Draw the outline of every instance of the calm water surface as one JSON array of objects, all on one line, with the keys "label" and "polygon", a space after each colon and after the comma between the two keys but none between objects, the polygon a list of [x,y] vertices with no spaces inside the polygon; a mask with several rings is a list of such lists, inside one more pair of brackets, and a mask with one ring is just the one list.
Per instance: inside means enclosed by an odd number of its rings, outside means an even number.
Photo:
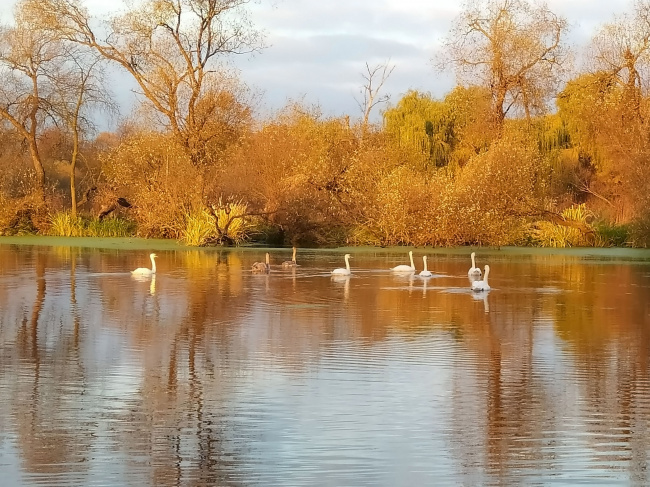
[{"label": "calm water surface", "polygon": [[[49,247],[0,245],[0,469],[3,485],[177,485],[294,486],[429,485],[650,485],[650,253],[639,259],[478,251],[478,265],[491,264],[491,292],[476,295],[469,292],[467,253],[429,253],[430,280],[391,275],[387,268],[407,261],[406,252],[354,252],[352,278],[332,279],[328,271],[343,265],[342,252],[298,251],[299,268],[285,271],[278,264],[290,257],[290,250],[271,250],[272,274],[252,275],[249,265],[263,258],[263,251],[160,251],[155,279],[134,280],[127,270],[149,264],[148,252]],[[425,250],[415,250],[418,269]]]}]

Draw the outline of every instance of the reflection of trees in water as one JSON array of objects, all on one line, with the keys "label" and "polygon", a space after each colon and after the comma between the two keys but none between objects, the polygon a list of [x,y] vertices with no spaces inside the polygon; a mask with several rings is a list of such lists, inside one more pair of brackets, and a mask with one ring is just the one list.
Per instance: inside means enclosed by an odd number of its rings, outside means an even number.
[{"label": "reflection of trees in water", "polygon": [[[86,335],[93,329],[108,330],[128,339],[128,348],[136,353],[137,393],[110,412],[119,442],[111,447],[136,459],[144,454],[150,466],[133,463],[128,468],[151,469],[155,483],[231,484],[245,453],[246,439],[233,440],[233,424],[228,415],[232,389],[257,356],[264,357],[265,365],[298,375],[310,367],[317,367],[321,356],[339,340],[355,341],[361,347],[372,347],[397,333],[405,337],[448,332],[464,361],[453,365],[451,443],[464,479],[480,478],[486,473],[505,482],[514,469],[534,469],[536,464],[554,465],[556,452],[545,443],[545,433],[566,428],[566,411],[599,421],[585,421],[595,454],[611,453],[611,431],[618,431],[621,448],[612,458],[629,461],[630,478],[646,483],[648,404],[639,401],[648,397],[648,290],[635,266],[619,266],[603,277],[603,268],[574,261],[555,265],[531,265],[525,282],[511,277],[523,272],[521,264],[495,263],[493,291],[479,299],[469,294],[465,265],[436,261],[436,272],[451,277],[400,281],[387,272],[369,277],[363,274],[335,283],[329,275],[304,277],[305,268],[273,272],[267,276],[249,276],[247,257],[234,253],[170,253],[161,260],[154,294],[150,282],[134,283],[129,276],[109,276],[111,270],[136,267],[140,256],[86,251],[71,256],[32,251],[29,257],[35,259],[36,279],[30,285],[31,300],[13,340],[3,339],[0,374],[29,371],[29,381],[23,375],[14,382],[11,403],[27,471],[60,472],[66,468],[85,469],[75,464],[92,448],[97,426],[89,424],[91,412],[62,407],[79,400],[89,381],[82,356],[91,356],[94,344]],[[548,322],[556,346],[576,370],[576,393],[559,389],[552,371],[535,361],[536,331]],[[64,273],[70,272],[70,308],[54,314],[50,311]],[[77,265],[86,270],[105,269],[108,274],[88,280],[88,289],[78,293]],[[13,295],[0,289],[0,309],[5,309]],[[57,277],[46,284],[46,269]],[[575,406],[575,394],[584,399]]]},{"label": "reflection of trees in water", "polygon": [[[48,265],[48,254],[34,249],[29,255],[34,260],[35,276],[33,283],[35,290],[29,318],[25,315],[20,326],[16,328],[16,347],[19,354],[11,359],[20,363],[20,377],[8,378],[12,399],[11,404],[0,404],[3,409],[9,405],[12,409],[11,415],[17,427],[16,432],[26,471],[41,474],[54,474],[66,472],[69,464],[78,464],[86,459],[90,443],[86,437],[77,435],[77,418],[67,404],[73,403],[84,391],[84,378],[79,351],[80,316],[75,312],[71,325],[61,323],[61,336],[53,336],[42,318],[47,295],[46,272]],[[71,280],[70,299],[72,306],[76,305],[74,278]],[[0,374],[4,375],[13,370],[14,364],[3,363]],[[57,342],[52,346],[45,345],[49,341]],[[85,467],[79,466],[76,471],[84,471]]]},{"label": "reflection of trees in water", "polygon": [[[620,266],[613,270],[614,278],[597,265],[588,266],[575,262],[558,266],[536,266],[526,286],[514,293],[500,292],[490,293],[490,314],[472,316],[458,306],[447,303],[451,321],[464,330],[460,337],[477,357],[470,362],[479,368],[469,372],[461,367],[455,369],[454,401],[459,414],[453,418],[454,433],[451,437],[454,448],[460,455],[459,465],[465,477],[471,479],[485,463],[494,477],[506,482],[514,470],[535,472],[539,465],[557,465],[558,470],[564,468],[568,460],[548,445],[548,432],[557,433],[556,444],[561,445],[562,436],[575,434],[576,422],[583,423],[576,428],[587,432],[588,444],[593,450],[593,461],[610,462],[627,466],[631,480],[646,484],[649,443],[647,433],[649,380],[648,375],[648,306],[644,298],[648,286],[639,281],[641,274],[635,266]],[[539,320],[555,324],[556,338],[565,340],[569,347],[558,349],[571,360],[571,367],[558,366],[562,377],[556,377],[552,369],[544,370],[545,364],[534,362],[535,328],[541,328]],[[485,441],[482,446],[476,445],[476,418],[468,419],[466,412],[473,409],[477,415],[486,412],[482,425]],[[478,408],[471,406],[477,399],[477,390],[482,391],[483,405]],[[575,367],[575,376],[567,376]]]}]

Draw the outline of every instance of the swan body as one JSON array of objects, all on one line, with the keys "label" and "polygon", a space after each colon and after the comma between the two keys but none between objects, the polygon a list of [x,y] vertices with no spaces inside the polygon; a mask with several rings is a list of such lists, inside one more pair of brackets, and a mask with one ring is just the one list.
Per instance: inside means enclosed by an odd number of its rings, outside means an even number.
[{"label": "swan body", "polygon": [[293,253],[292,260],[283,262],[282,265],[283,268],[288,268],[295,267],[297,266],[296,259],[296,247],[293,247]]},{"label": "swan body", "polygon": [[488,283],[488,279],[489,271],[490,270],[489,265],[485,265],[485,271],[483,279],[472,282],[471,289],[476,292],[487,291],[491,289]]},{"label": "swan body", "polygon": [[390,269],[394,272],[415,272],[415,267],[413,259],[413,252],[409,250],[409,254],[411,265],[399,265]]},{"label": "swan body", "polygon": [[337,276],[347,276],[351,275],[349,260],[351,256],[350,254],[345,254],[345,258],[344,256],[346,267],[344,268],[337,268],[333,270],[332,270],[331,274]]},{"label": "swan body", "polygon": [[156,267],[155,258],[158,256],[154,253],[151,253],[150,256],[152,267],[151,269],[147,268],[138,268],[132,271],[131,272],[132,275],[139,276],[151,276],[156,274]]},{"label": "swan body", "polygon": [[475,252],[472,252],[471,255],[472,266],[471,267],[468,271],[468,276],[477,276],[481,277],[482,273],[480,268],[476,267],[475,262]]},{"label": "swan body", "polygon": [[254,274],[268,274],[270,271],[270,257],[269,253],[266,253],[265,259],[265,263],[261,262],[256,262],[253,264],[251,269]]},{"label": "swan body", "polygon": [[424,277],[431,277],[433,274],[428,270],[427,265],[427,256],[423,256],[424,270],[419,273],[419,276]]}]

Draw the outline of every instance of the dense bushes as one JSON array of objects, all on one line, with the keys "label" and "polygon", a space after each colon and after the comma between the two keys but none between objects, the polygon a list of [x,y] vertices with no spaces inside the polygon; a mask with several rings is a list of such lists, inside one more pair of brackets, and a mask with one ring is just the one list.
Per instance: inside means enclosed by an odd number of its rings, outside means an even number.
[{"label": "dense bushes", "polygon": [[[252,241],[308,245],[495,245],[518,244],[548,246],[605,245],[648,245],[650,230],[646,183],[643,177],[645,146],[640,143],[636,161],[617,172],[619,178],[625,177],[625,194],[614,195],[603,171],[589,162],[594,159],[571,143],[570,128],[577,122],[565,123],[559,113],[530,123],[511,119],[499,133],[493,131],[484,109],[469,115],[468,102],[480,105],[483,92],[457,89],[442,103],[410,93],[410,105],[424,102],[438,119],[434,127],[446,130],[447,139],[426,139],[443,144],[433,153],[425,143],[410,143],[399,129],[400,119],[412,125],[414,119],[393,112],[390,131],[350,125],[346,119],[324,118],[317,110],[294,105],[258,126],[253,126],[200,164],[173,136],[132,126],[111,137],[111,144],[94,144],[96,161],[92,161],[95,189],[91,202],[84,206],[86,217],[75,219],[65,212],[66,198],[53,189],[48,195],[50,220],[40,218],[40,223],[11,231],[49,233],[59,235],[134,235],[177,239],[189,245],[236,244]],[[6,229],[19,208],[33,208],[38,202],[30,202],[29,179],[17,169],[0,177],[0,226]],[[96,215],[112,206],[110,217],[99,220]],[[129,208],[113,204],[119,197],[129,202]],[[420,110],[417,117],[426,118],[429,112]],[[412,132],[426,138],[426,132]]]}]

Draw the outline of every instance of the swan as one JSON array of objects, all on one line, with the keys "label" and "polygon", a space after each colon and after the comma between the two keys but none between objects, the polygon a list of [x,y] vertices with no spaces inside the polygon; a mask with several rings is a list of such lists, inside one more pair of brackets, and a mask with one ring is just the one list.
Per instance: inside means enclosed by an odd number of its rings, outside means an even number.
[{"label": "swan", "polygon": [[268,274],[270,271],[270,257],[269,253],[266,253],[265,259],[265,263],[259,262],[255,262],[252,266],[252,272],[255,274]]},{"label": "swan", "polygon": [[150,256],[152,267],[151,269],[147,268],[138,268],[132,271],[131,272],[132,275],[139,276],[151,276],[155,274],[156,272],[156,267],[155,258],[158,256],[154,253],[151,253]]},{"label": "swan", "polygon": [[433,275],[427,268],[427,256],[423,256],[424,270],[419,273],[419,276],[424,277],[430,277]]},{"label": "swan", "polygon": [[351,255],[346,253],[344,257],[345,259],[346,268],[337,268],[333,270],[332,270],[331,274],[334,275],[342,275],[347,276],[351,275],[349,260],[351,257]]},{"label": "swan", "polygon": [[475,252],[472,252],[471,255],[472,266],[468,271],[468,276],[478,276],[480,277],[482,273],[481,272],[480,268],[476,267],[475,262]]},{"label": "swan", "polygon": [[413,252],[409,250],[409,255],[411,264],[410,266],[406,265],[399,265],[390,269],[393,271],[396,272],[413,272],[415,271],[415,267],[413,259]]},{"label": "swan", "polygon": [[485,265],[484,269],[485,271],[483,279],[472,282],[471,287],[472,290],[477,292],[482,291],[487,291],[491,289],[488,283],[489,265]]},{"label": "swan", "polygon": [[282,265],[283,268],[288,268],[297,266],[296,259],[296,248],[294,245],[293,249],[293,253],[292,260],[283,262]]}]

